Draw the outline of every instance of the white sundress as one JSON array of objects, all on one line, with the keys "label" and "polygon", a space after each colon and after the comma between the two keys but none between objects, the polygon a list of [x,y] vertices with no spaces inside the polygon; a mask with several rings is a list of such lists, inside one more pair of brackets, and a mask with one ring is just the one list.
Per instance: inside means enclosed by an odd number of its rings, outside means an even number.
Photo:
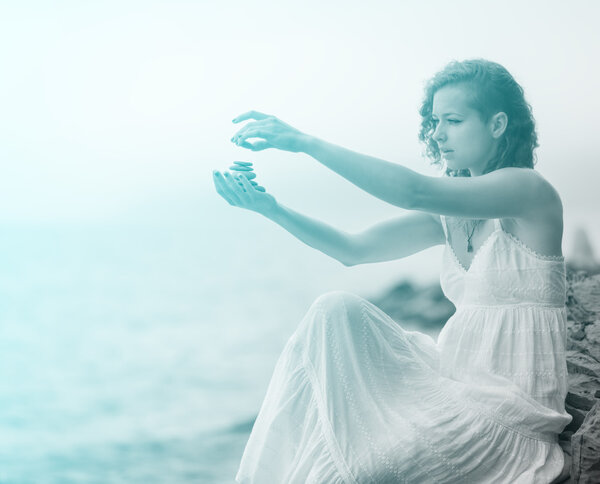
[{"label": "white sundress", "polygon": [[566,287],[564,258],[539,255],[503,229],[499,220],[494,220],[495,229],[477,252],[468,270],[462,267],[448,241],[445,217],[441,219],[447,237],[440,280],[444,293],[457,308],[442,330],[436,343],[431,337],[415,331],[407,331],[373,304],[355,295],[340,291],[327,293],[315,301],[285,347],[277,363],[263,403],[244,452],[236,480],[241,483],[277,484],[308,483],[549,483],[562,472],[564,456],[556,438],[571,419],[564,406],[568,386],[565,355],[566,333]]}]

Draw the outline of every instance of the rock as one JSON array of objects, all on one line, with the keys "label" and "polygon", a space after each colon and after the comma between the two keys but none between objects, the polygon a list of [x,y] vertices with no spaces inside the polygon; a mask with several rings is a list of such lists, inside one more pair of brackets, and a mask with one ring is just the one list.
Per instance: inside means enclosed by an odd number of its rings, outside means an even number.
[{"label": "rock", "polygon": [[600,378],[600,362],[591,356],[587,354],[587,348],[581,347],[580,351],[574,350],[567,350],[567,369],[570,374],[585,374],[596,378],[596,379]]},{"label": "rock", "polygon": [[596,401],[594,397],[590,397],[584,394],[581,394],[568,392],[566,399],[566,403],[576,408],[581,409],[588,411],[592,408]]},{"label": "rock", "polygon": [[582,228],[579,228],[575,233],[573,248],[567,259],[567,265],[571,270],[580,271],[584,271],[590,274],[597,274],[600,270],[600,265],[595,258],[593,249],[586,231]]},{"label": "rock", "polygon": [[455,311],[455,307],[444,295],[439,284],[421,287],[415,286],[409,282],[403,281],[391,289],[381,297],[371,301],[395,320],[401,322],[405,329],[418,329],[435,336],[441,329],[445,323]]},{"label": "rock", "polygon": [[600,321],[597,321],[593,324],[585,326],[585,338],[589,343],[588,354],[593,357],[600,362]]},{"label": "rock", "polygon": [[584,484],[595,484],[600,483],[600,400],[594,406],[588,413],[585,418],[579,429],[571,438],[572,451],[571,474],[572,482]]},{"label": "rock", "polygon": [[577,431],[580,427],[585,419],[587,412],[571,405],[569,403],[565,403],[565,408],[567,412],[573,417],[572,421],[565,427],[564,431],[572,433]]},{"label": "rock", "polygon": [[[570,272],[568,277],[567,304],[568,319],[567,344],[567,366],[569,374],[569,390],[565,406],[568,412],[573,416],[573,420],[559,437],[559,441],[565,452],[572,454],[571,469],[571,483],[600,483],[600,400],[600,326],[600,276],[591,276],[578,272]],[[571,444],[570,449],[562,443],[570,437]]]},{"label": "rock", "polygon": [[569,327],[568,330],[568,336],[572,339],[576,341],[580,341],[585,338],[586,334],[585,333],[585,325],[580,323],[576,323]]}]

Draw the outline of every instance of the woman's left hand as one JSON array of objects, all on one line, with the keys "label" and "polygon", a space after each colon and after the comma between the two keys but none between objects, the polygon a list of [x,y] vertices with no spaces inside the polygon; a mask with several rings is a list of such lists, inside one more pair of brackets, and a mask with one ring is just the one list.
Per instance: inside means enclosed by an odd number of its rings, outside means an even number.
[{"label": "woman's left hand", "polygon": [[[242,127],[230,140],[239,146],[255,151],[260,151],[269,148],[274,148],[286,151],[295,152],[303,151],[308,136],[303,133],[273,116],[255,111],[249,111],[233,119],[233,123],[238,123],[248,120],[255,120]],[[251,143],[247,140],[257,137],[257,141]]]}]

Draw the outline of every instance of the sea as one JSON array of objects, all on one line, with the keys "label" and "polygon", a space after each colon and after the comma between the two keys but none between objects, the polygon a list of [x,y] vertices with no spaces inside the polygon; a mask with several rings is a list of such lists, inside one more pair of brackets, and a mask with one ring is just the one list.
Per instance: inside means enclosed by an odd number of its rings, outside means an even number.
[{"label": "sea", "polygon": [[441,248],[434,248],[402,261],[347,267],[294,239],[280,228],[254,214],[227,206],[222,212],[153,220],[149,217],[94,221],[7,222],[0,225],[0,484],[233,483],[242,452],[282,348],[316,297],[331,290],[346,290],[368,298],[377,297],[403,279],[426,283],[436,279]]}]

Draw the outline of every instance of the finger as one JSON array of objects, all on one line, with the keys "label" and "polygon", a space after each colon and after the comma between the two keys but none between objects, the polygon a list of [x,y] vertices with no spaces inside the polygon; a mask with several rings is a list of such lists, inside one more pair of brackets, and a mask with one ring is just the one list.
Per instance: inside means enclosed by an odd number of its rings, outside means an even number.
[{"label": "finger", "polygon": [[266,141],[264,140],[260,140],[253,143],[247,142],[249,141],[244,141],[238,144],[237,145],[237,146],[255,151],[261,151],[268,148],[272,148],[273,146]]},{"label": "finger", "polygon": [[265,149],[272,148],[273,146],[269,143],[267,141],[261,140],[251,144],[247,142],[244,142],[244,144],[249,145],[249,149],[253,151],[261,151]]},{"label": "finger", "polygon": [[223,187],[226,194],[233,200],[236,205],[240,205],[241,203],[240,192],[241,194],[241,189],[238,189],[235,181],[229,172],[225,172],[223,175]]},{"label": "finger", "polygon": [[229,169],[233,174],[242,175],[246,176],[248,179],[253,179],[257,176],[255,172],[251,171],[245,171],[237,170],[233,167],[230,167]]},{"label": "finger", "polygon": [[267,139],[269,132],[263,127],[253,127],[242,132],[238,134],[235,138],[235,142],[238,144],[241,142],[251,138],[258,138]]},{"label": "finger", "polygon": [[245,186],[242,181],[243,176],[229,173],[226,173],[227,180],[231,187],[232,191],[234,191],[239,199],[242,207],[246,207],[251,202],[249,193],[250,189]]},{"label": "finger", "polygon": [[233,190],[227,178],[223,174],[219,173],[216,178],[216,184],[218,185],[223,197],[232,205],[236,206],[240,205],[240,199],[237,195],[235,190]]},{"label": "finger", "polygon": [[247,180],[244,176],[238,175],[238,180],[239,182],[246,191],[246,192],[250,193],[254,191],[255,191],[255,187],[253,186],[249,180]]},{"label": "finger", "polygon": [[252,150],[253,149],[253,145],[250,143],[246,141],[244,141],[238,144],[236,143],[237,146],[248,149]]},{"label": "finger", "polygon": [[242,122],[249,119],[260,120],[265,119],[269,117],[269,115],[253,110],[252,110],[235,117],[232,121],[233,123],[237,123]]},{"label": "finger", "polygon": [[247,208],[251,203],[251,198],[250,193],[254,189],[247,184],[249,183],[242,175],[238,175],[233,177],[237,185],[239,185],[239,190],[243,190],[239,195],[242,201]]},{"label": "finger", "polygon": [[247,191],[250,192],[253,190],[262,192],[266,192],[265,188],[261,186],[259,186],[256,182],[250,181],[250,186],[248,186],[248,181],[244,180],[244,176],[240,176],[241,180],[240,181]]},{"label": "finger", "polygon": [[225,181],[220,173],[221,172],[213,171],[213,180],[218,194],[227,201],[230,205],[234,206],[236,205],[235,201],[231,196],[227,187],[226,186]]},{"label": "finger", "polygon": [[254,129],[258,129],[267,127],[268,121],[264,120],[252,122],[247,124],[241,128],[232,136],[231,141],[236,142],[248,131]]},{"label": "finger", "polygon": [[238,171],[233,168],[230,168],[230,169],[234,174],[241,175],[245,176],[246,178],[251,180],[257,177],[256,173],[252,172]]}]

